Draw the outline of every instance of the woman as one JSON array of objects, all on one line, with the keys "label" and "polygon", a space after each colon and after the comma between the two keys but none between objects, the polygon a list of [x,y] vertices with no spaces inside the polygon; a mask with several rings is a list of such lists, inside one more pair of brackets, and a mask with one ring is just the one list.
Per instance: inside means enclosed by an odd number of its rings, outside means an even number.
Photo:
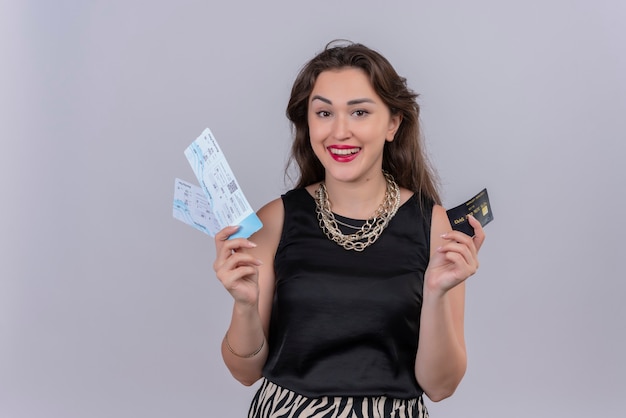
[{"label": "woman", "polygon": [[470,217],[474,238],[451,229],[421,143],[416,96],[384,57],[361,44],[330,45],[305,65],[295,81],[286,113],[295,128],[292,155],[301,173],[295,188],[258,211],[264,227],[248,239],[228,239],[238,228],[229,226],[216,235],[215,273],[234,299],[231,322],[222,344],[223,359],[234,377],[247,386],[264,379],[250,409],[249,417],[428,417],[421,397],[424,393],[435,402],[452,395],[466,371],[466,351],[464,339],[464,281],[478,269],[477,252],[486,237],[478,221]]}]

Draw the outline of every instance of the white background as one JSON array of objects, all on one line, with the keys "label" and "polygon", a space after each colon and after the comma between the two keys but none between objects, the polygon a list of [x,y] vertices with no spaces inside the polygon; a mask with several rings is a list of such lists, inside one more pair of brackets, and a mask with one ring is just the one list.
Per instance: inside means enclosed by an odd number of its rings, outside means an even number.
[{"label": "white background", "polygon": [[174,177],[194,180],[182,150],[208,126],[214,132],[253,207],[258,208],[287,189],[283,174],[291,135],[284,111],[297,69],[334,38],[348,38],[380,50],[421,96],[422,120],[430,155],[442,178],[445,204],[452,207],[487,186],[495,215],[481,254],[481,270],[468,282],[466,324],[469,360],[467,375],[453,398],[429,406],[432,417],[623,417],[626,363],[624,245],[626,94],[626,3],[620,0],[438,1],[323,0],[313,1],[53,1],[1,0],[0,13],[0,418],[81,417],[244,417],[255,389],[243,387],[231,378],[221,360],[218,347],[230,317],[231,299],[212,274],[213,239],[171,218]]}]

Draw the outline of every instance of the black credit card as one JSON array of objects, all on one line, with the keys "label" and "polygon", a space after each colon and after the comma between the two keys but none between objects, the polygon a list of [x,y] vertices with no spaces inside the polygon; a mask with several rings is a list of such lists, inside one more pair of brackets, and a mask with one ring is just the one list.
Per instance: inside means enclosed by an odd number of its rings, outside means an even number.
[{"label": "black credit card", "polygon": [[463,232],[470,236],[474,236],[474,229],[469,223],[467,217],[471,214],[480,222],[483,227],[494,219],[489,200],[487,190],[486,188],[466,202],[456,207],[452,208],[447,211],[447,214],[453,229]]}]

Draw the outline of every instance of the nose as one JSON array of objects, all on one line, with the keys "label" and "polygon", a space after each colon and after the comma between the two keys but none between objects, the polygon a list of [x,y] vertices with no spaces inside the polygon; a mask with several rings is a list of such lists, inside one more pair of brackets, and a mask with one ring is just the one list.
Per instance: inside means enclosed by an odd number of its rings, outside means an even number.
[{"label": "nose", "polygon": [[332,129],[333,137],[337,140],[343,140],[347,139],[351,137],[351,133],[348,118],[344,115],[340,115],[335,116],[333,123]]}]

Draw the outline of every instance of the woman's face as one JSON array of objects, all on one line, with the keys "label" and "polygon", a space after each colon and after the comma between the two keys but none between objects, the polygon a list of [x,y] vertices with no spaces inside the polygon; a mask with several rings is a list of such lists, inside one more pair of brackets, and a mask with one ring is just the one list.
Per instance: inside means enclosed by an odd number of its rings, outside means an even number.
[{"label": "woman's face", "polygon": [[324,71],[318,77],[309,98],[308,109],[308,121],[311,146],[317,157],[325,168],[327,180],[331,177],[336,180],[352,182],[369,179],[380,175],[382,168],[383,148],[386,141],[392,141],[401,121],[400,116],[391,114],[389,109],[375,91],[364,71],[357,68],[347,67],[342,69]]}]

